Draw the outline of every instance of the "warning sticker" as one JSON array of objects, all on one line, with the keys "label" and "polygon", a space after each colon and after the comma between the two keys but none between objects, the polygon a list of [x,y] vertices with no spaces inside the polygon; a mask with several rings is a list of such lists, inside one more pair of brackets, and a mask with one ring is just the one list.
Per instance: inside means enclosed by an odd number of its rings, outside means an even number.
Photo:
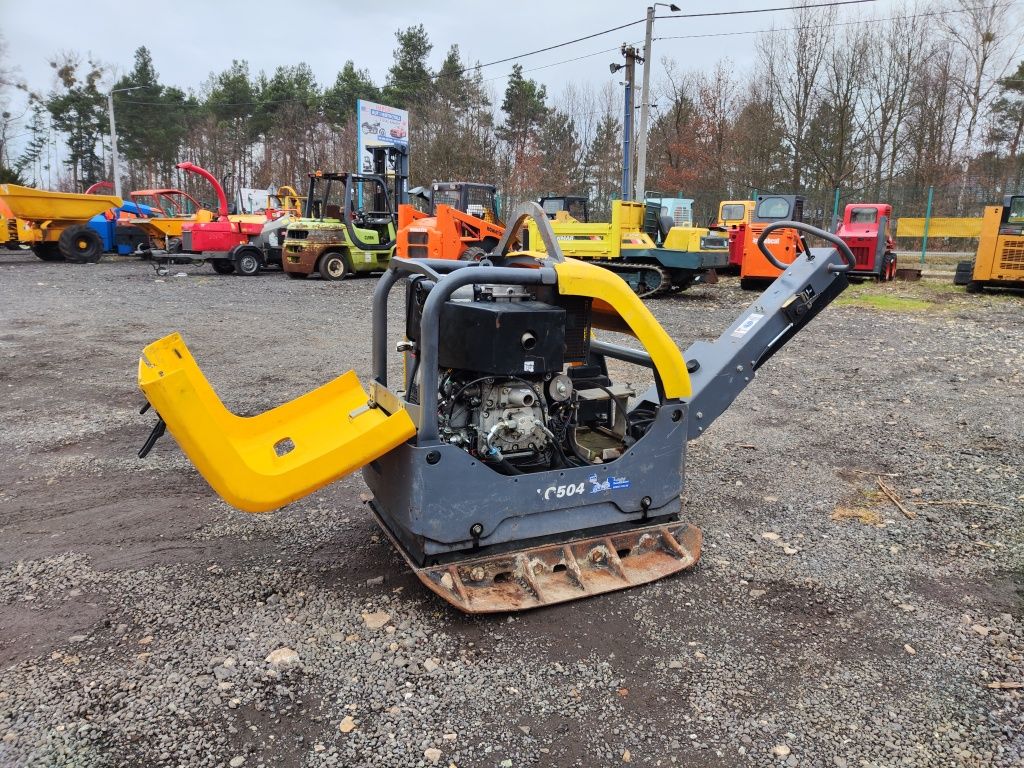
[{"label": "warning sticker", "polygon": [[762,314],[751,313],[731,334],[732,337],[742,337],[754,327],[765,316]]}]

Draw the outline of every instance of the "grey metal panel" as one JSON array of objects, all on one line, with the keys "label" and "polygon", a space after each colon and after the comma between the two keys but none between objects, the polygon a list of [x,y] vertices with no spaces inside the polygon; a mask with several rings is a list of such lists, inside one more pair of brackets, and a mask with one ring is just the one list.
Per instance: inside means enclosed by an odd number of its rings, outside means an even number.
[{"label": "grey metal panel", "polygon": [[[509,476],[498,473],[461,449],[451,445],[417,446],[407,442],[363,468],[364,481],[375,495],[374,508],[391,531],[420,563],[432,556],[613,525],[673,515],[679,512],[679,496],[682,491],[687,422],[685,404],[671,401],[660,409],[649,431],[619,459],[603,464]],[[477,523],[482,527],[476,542],[469,529]],[[558,488],[575,490],[558,497]]]}]

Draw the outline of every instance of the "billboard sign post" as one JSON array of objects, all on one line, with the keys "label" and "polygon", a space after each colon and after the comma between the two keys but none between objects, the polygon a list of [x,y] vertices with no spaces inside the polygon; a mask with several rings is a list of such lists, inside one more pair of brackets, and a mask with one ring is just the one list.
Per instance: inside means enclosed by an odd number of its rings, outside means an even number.
[{"label": "billboard sign post", "polygon": [[357,157],[357,170],[363,173],[374,173],[373,159],[369,148],[379,146],[399,146],[408,150],[409,136],[409,117],[407,111],[360,99],[357,103],[358,122]]}]

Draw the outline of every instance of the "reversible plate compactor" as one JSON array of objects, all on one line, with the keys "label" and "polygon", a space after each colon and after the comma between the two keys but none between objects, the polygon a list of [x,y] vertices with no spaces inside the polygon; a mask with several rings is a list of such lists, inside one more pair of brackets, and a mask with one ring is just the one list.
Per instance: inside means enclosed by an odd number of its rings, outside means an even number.
[{"label": "reversible plate compactor", "polygon": [[[853,256],[837,237],[799,222],[777,222],[764,230],[760,247],[773,260],[762,239],[776,228],[792,227],[832,242],[836,247],[807,249],[750,305],[714,343],[694,342],[684,354],[622,278],[598,266],[563,257],[543,211],[532,202],[517,210],[500,243],[480,262],[395,258],[375,289],[372,306],[372,377],[366,390],[352,370],[295,400],[253,417],[237,416],[223,406],[177,333],[146,346],[139,364],[139,384],[159,418],[142,456],[166,427],[212,488],[231,505],[254,513],[279,508],[359,469],[374,498],[368,504],[381,527],[424,584],[464,612],[510,611],[551,604],[649,582],[694,565],[700,554],[701,532],[680,517],[686,441],[699,437],[754,377],[756,370],[845,288]],[[545,254],[510,251],[526,218],[533,218],[546,247]],[[399,282],[404,286],[405,323],[389,337],[388,296]],[[654,385],[642,392],[611,375],[628,369],[622,362],[649,369]],[[640,344],[614,343],[603,331],[628,334]],[[389,358],[390,337],[403,359]]]}]

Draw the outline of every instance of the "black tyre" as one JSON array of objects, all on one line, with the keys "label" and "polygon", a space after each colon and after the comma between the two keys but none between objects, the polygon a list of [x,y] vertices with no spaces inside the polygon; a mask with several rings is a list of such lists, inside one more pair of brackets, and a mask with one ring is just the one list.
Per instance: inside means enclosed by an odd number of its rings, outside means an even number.
[{"label": "black tyre", "polygon": [[103,253],[104,247],[101,235],[87,225],[80,224],[68,227],[61,234],[58,241],[59,250],[66,260],[75,263],[93,263],[98,262]]},{"label": "black tyre", "polygon": [[182,253],[182,243],[181,238],[171,237],[166,239],[166,249],[168,253]]},{"label": "black tyre", "polygon": [[757,290],[760,286],[759,282],[756,280],[748,278],[741,278],[740,282],[740,286],[742,290],[750,291]]},{"label": "black tyre", "polygon": [[966,291],[973,294],[976,293],[981,293],[983,289],[983,285],[981,282],[970,280],[966,285]]},{"label": "black tyre", "polygon": [[55,243],[42,243],[31,247],[32,252],[41,260],[50,262],[57,261],[64,261],[64,257],[60,251],[59,246]]},{"label": "black tyre", "polygon": [[251,248],[247,248],[242,250],[237,251],[234,256],[234,268],[236,273],[243,276],[255,276],[260,272],[262,265],[262,255],[255,249]]},{"label": "black tyre", "polygon": [[472,246],[465,249],[459,258],[463,261],[479,261],[487,256],[487,252],[482,247],[476,246]]},{"label": "black tyre", "polygon": [[347,258],[344,254],[336,252],[331,252],[321,256],[318,267],[318,271],[323,279],[335,281],[342,280],[351,275],[352,271]]},{"label": "black tyre", "polygon": [[966,286],[972,281],[974,266],[974,261],[962,261],[957,264],[954,276],[954,285],[961,285]]},{"label": "black tyre", "polygon": [[291,279],[304,279],[308,276],[305,273],[289,271],[286,271],[285,274]]},{"label": "black tyre", "polygon": [[215,272],[222,275],[229,275],[234,273],[235,269],[234,263],[227,259],[216,259],[211,261],[211,265]]}]

